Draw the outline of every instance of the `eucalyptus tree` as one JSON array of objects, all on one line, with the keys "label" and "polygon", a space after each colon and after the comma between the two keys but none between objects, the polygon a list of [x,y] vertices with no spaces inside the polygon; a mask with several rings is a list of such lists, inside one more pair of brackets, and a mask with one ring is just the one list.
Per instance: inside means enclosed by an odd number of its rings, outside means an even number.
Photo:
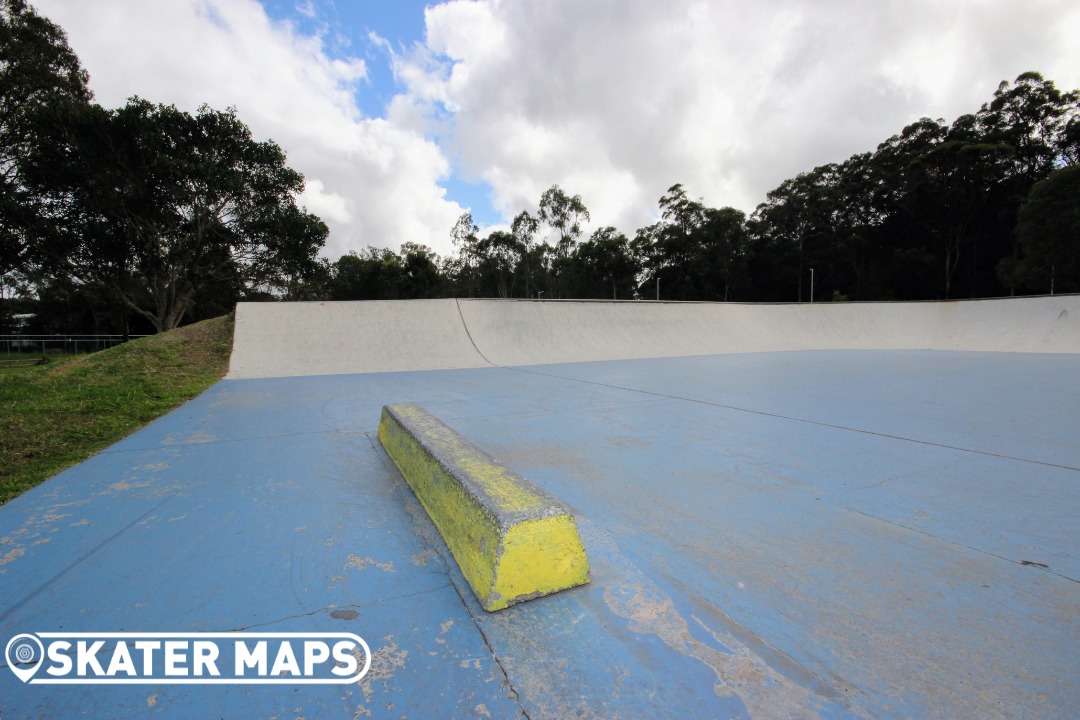
[{"label": "eucalyptus tree", "polygon": [[521,211],[513,220],[511,226],[511,233],[520,250],[519,271],[525,282],[524,297],[532,297],[536,283],[534,278],[537,271],[543,270],[542,264],[543,254],[536,252],[535,237],[539,227],[539,220],[531,215],[526,211]]},{"label": "eucalyptus tree", "polygon": [[516,276],[515,271],[521,260],[524,249],[512,232],[497,230],[491,232],[488,236],[478,241],[476,245],[478,264],[482,280],[490,277],[495,294],[504,299],[514,295]]},{"label": "eucalyptus tree", "polygon": [[1057,169],[1043,180],[1035,184],[1020,210],[1016,230],[1021,256],[1014,266],[1007,257],[1001,271],[1014,273],[1007,280],[1026,290],[1042,293],[1053,292],[1080,292],[1080,164]]},{"label": "eucalyptus tree", "polygon": [[700,240],[698,232],[705,219],[705,207],[702,202],[690,199],[681,184],[674,184],[659,200],[662,221],[655,239],[657,253],[655,259],[660,261],[655,273],[674,291],[669,293],[682,300],[696,299],[700,289],[695,281],[694,265]]},{"label": "eucalyptus tree", "polygon": [[590,221],[590,215],[580,195],[570,196],[556,184],[543,193],[539,205],[539,221],[546,224],[556,232],[557,239],[554,246],[556,257],[565,258],[571,254],[577,241],[582,232],[582,223]]},{"label": "eucalyptus tree", "polygon": [[474,222],[470,212],[465,212],[460,216],[451,230],[451,240],[458,253],[457,276],[460,283],[464,285],[468,297],[473,297],[475,284],[475,267],[477,256],[477,249],[479,228]]},{"label": "eucalyptus tree", "polygon": [[1011,150],[1009,173],[1022,179],[1021,190],[1025,194],[1032,184],[1044,178],[1057,167],[1077,161],[1080,139],[1075,132],[1080,114],[1080,95],[1077,91],[1063,92],[1037,72],[1024,72],[1012,83],[1002,81],[990,101],[984,104],[977,115],[978,129],[983,142],[1008,146]]},{"label": "eucalyptus tree", "polygon": [[784,295],[772,299],[805,301],[809,299],[809,269],[816,267],[820,271],[828,258],[829,250],[836,235],[840,194],[838,187],[841,175],[840,167],[835,164],[826,164],[787,180],[768,194],[765,202],[758,206],[754,214],[754,224],[761,246],[760,252],[768,254],[769,282]]},{"label": "eucalyptus tree", "polygon": [[697,285],[700,289],[697,299],[729,301],[733,299],[733,292],[746,278],[746,216],[742,211],[729,207],[719,209],[707,208],[697,234],[700,239],[696,251],[697,259],[694,270],[699,277]]},{"label": "eucalyptus tree", "polygon": [[399,255],[404,274],[403,291],[402,297],[411,299],[432,298],[440,297],[444,289],[444,281],[439,268],[440,258],[429,246],[405,241],[401,246]]},{"label": "eucalyptus tree", "polygon": [[609,290],[611,299],[632,299],[637,285],[637,279],[641,269],[641,263],[635,255],[626,236],[610,226],[596,229],[589,239],[578,244],[572,256],[570,293],[576,298],[606,298]]},{"label": "eucalyptus tree", "polygon": [[[982,142],[995,144],[1008,148],[1011,152],[994,196],[990,202],[992,217],[982,235],[997,236],[1000,248],[992,248],[987,255],[1009,257],[1004,266],[1018,266],[1022,253],[1018,236],[1011,232],[1016,225],[1021,206],[1035,184],[1060,167],[1080,162],[1080,91],[1060,91],[1053,82],[1045,79],[1038,72],[1025,72],[1012,83],[1003,80],[990,101],[984,104],[976,115]],[[1009,291],[1015,291],[1016,287],[1009,273],[997,272]]]},{"label": "eucalyptus tree", "polygon": [[571,265],[570,259],[582,230],[582,223],[591,219],[588,211],[579,195],[570,196],[556,184],[543,193],[539,204],[538,219],[555,232],[555,243],[553,247],[549,274],[553,285],[552,289],[556,296],[561,297],[566,293],[567,278]]}]

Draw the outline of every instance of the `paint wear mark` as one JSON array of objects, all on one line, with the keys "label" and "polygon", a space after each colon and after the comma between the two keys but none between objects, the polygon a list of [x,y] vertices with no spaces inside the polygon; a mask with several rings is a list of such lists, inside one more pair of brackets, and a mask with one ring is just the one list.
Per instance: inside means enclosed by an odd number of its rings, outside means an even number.
[{"label": "paint wear mark", "polygon": [[348,561],[345,566],[345,569],[356,568],[363,571],[369,567],[375,567],[385,572],[395,572],[392,562],[377,562],[372,558],[367,556],[361,557],[351,553],[348,557]]}]

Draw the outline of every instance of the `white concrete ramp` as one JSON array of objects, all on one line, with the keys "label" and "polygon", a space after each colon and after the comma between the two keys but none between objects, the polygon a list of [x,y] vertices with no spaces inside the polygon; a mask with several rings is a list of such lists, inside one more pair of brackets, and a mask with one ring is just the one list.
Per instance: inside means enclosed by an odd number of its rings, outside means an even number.
[{"label": "white concrete ramp", "polygon": [[632,302],[536,302],[477,300],[460,300],[462,317],[476,346],[493,365],[514,365],[734,353],[826,349],[923,349],[1022,352],[1080,352],[1080,295],[1056,297],[920,303],[845,303],[761,304]]},{"label": "white concrete ramp", "polygon": [[426,370],[488,366],[470,342],[455,300],[415,300],[409,301],[238,303],[229,378],[248,378],[321,375],[409,370]]},{"label": "white concrete ramp", "polygon": [[238,304],[230,378],[246,378],[462,368],[735,353],[823,349],[919,349],[1054,353],[1080,353],[1080,294],[1048,297],[917,303],[842,303],[766,304],[581,301],[488,300],[436,300]]}]

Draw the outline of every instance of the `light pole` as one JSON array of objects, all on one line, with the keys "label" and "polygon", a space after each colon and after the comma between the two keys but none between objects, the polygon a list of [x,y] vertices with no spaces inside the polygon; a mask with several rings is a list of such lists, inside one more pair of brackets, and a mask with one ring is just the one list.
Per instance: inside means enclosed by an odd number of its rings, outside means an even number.
[{"label": "light pole", "polygon": [[814,269],[810,268],[811,279],[810,290],[810,302],[813,303],[814,293]]},{"label": "light pole", "polygon": [[660,299],[660,279],[661,278],[657,277],[656,282],[656,300],[659,301]]}]

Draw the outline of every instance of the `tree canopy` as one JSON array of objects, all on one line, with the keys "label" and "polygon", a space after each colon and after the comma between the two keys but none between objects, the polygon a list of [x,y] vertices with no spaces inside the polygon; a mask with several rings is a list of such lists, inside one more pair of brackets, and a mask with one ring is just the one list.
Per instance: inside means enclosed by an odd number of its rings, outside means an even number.
[{"label": "tree canopy", "polygon": [[295,198],[303,189],[303,177],[286,165],[284,152],[271,141],[257,142],[233,110],[216,111],[204,106],[195,115],[134,97],[125,107],[111,111],[95,106],[69,105],[49,142],[36,146],[26,160],[28,183],[35,189],[37,217],[45,220],[30,237],[32,258],[44,274],[69,277],[82,284],[102,284],[160,331],[176,327],[200,289],[237,278],[242,285],[285,287],[313,271],[315,255],[325,242],[327,228],[319,219],[296,207]]},{"label": "tree canopy", "polygon": [[655,222],[637,230],[631,240],[613,227],[602,227],[581,241],[589,213],[583,199],[554,184],[541,195],[534,214],[526,209],[515,216],[509,232],[497,229],[484,236],[467,213],[452,230],[457,255],[440,261],[442,294],[490,297],[599,298],[656,298],[681,300],[809,302],[812,271],[815,300],[922,300],[1048,292],[1074,291],[1077,257],[1075,222],[1075,168],[1080,160],[1080,93],[1061,91],[1037,73],[1029,72],[1001,84],[987,103],[949,123],[942,119],[920,118],[869,151],[811,169],[781,182],[749,216],[732,207],[714,208],[691,196],[682,184],[674,184],[658,199]]},{"label": "tree canopy", "polygon": [[88,88],[88,75],[68,45],[66,36],[62,29],[37,13],[23,0],[0,0],[0,276],[20,266],[25,246],[21,228],[32,219],[27,206],[27,191],[22,178],[20,161],[33,145],[41,141],[41,117],[60,103],[69,102],[87,103],[93,98]]},{"label": "tree canopy", "polygon": [[93,103],[86,76],[62,31],[21,0],[0,1],[0,241],[0,274],[18,273],[17,281],[28,294],[63,292],[122,306],[160,332],[178,325],[194,306],[227,307],[243,296],[297,296],[306,294],[326,270],[315,258],[329,234],[325,223],[296,204],[305,180],[286,164],[285,153],[273,141],[257,141],[233,109],[221,111],[202,106],[195,114],[134,97],[123,107],[111,110]]},{"label": "tree canopy", "polygon": [[1080,165],[1071,165],[1054,171],[1033,186],[1019,212],[1016,232],[1021,258],[1015,266],[1013,280],[1024,289],[1044,291],[1048,284],[1056,292],[1080,292]]},{"label": "tree canopy", "polygon": [[304,183],[275,142],[256,140],[234,109],[186,111],[134,97],[117,110],[93,104],[85,73],[60,29],[20,0],[0,0],[0,275],[59,330],[74,322],[108,327],[132,317],[157,330],[225,310],[240,298],[408,299],[452,296],[562,299],[585,298],[737,301],[914,300],[1080,291],[1080,175],[1080,91],[1063,91],[1034,71],[1002,83],[982,107],[952,120],[920,118],[869,150],[807,170],[779,183],[749,215],[732,207],[710,207],[676,182],[658,199],[653,222],[630,234],[602,223],[586,238],[591,215],[582,197],[553,184],[506,226],[482,232],[467,211],[448,229],[454,252],[443,258],[418,241],[394,250],[372,246],[331,261],[317,257],[329,233],[322,221],[296,204]]}]

